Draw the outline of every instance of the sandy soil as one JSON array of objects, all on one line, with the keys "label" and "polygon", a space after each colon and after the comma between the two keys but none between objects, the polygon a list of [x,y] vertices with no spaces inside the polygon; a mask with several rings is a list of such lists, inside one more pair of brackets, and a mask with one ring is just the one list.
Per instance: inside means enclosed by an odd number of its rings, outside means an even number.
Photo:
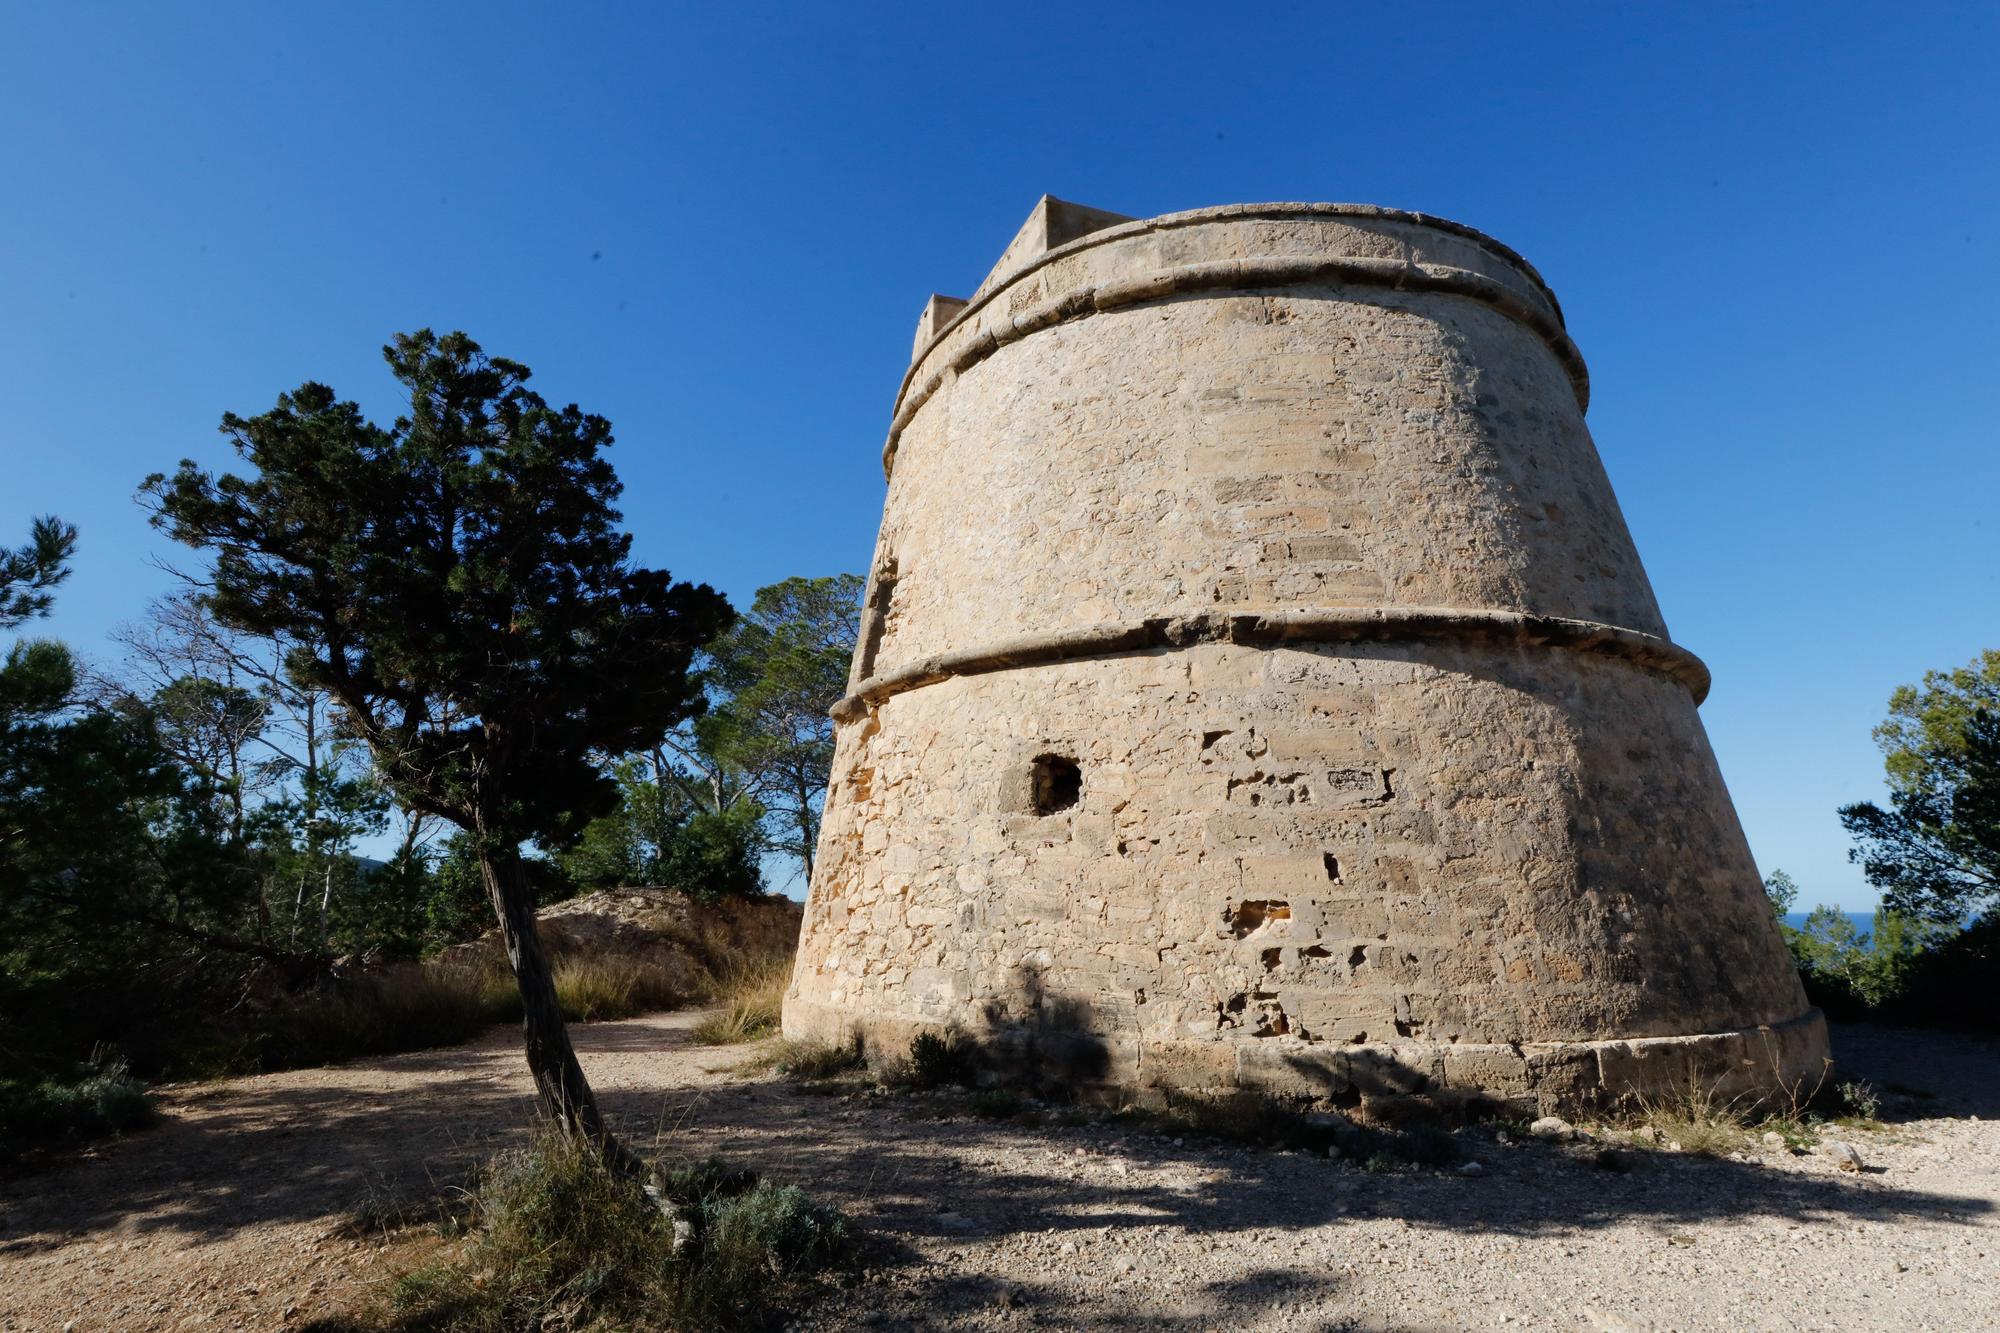
[{"label": "sandy soil", "polygon": [[[687,1045],[688,1014],[579,1028],[578,1045],[608,1108],[631,1138],[663,1152],[720,1153],[804,1185],[858,1217],[872,1234],[866,1277],[795,1319],[799,1329],[1978,1329],[2000,1327],[2000,1044],[1863,1027],[1835,1031],[1844,1073],[1933,1094],[1903,1101],[1890,1132],[1852,1136],[1869,1164],[1860,1175],[1770,1149],[1744,1162],[1647,1153],[1629,1174],[1597,1168],[1590,1147],[1467,1140],[1484,1174],[1429,1170],[1374,1175],[1345,1162],[1154,1138],[1115,1121],[1072,1128],[998,1124],[951,1112],[951,1098],[829,1098],[731,1071],[745,1052]],[[511,1032],[464,1047],[165,1091],[166,1124],[31,1176],[0,1180],[0,1330],[284,1329],[346,1305],[409,1255],[343,1226],[368,1198],[422,1198],[448,1188],[526,1122],[529,1088]]]}]

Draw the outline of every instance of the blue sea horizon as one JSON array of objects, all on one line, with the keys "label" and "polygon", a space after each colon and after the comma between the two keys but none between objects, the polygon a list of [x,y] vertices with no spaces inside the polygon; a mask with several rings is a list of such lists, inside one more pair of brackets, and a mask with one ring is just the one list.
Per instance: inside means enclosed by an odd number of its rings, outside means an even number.
[{"label": "blue sea horizon", "polygon": [[[1874,925],[1874,911],[1860,912],[1851,911],[1844,913],[1861,935],[1866,936],[1872,933]],[[1786,924],[1796,928],[1803,928],[1809,912],[1791,912],[1783,915],[1782,919]]]}]

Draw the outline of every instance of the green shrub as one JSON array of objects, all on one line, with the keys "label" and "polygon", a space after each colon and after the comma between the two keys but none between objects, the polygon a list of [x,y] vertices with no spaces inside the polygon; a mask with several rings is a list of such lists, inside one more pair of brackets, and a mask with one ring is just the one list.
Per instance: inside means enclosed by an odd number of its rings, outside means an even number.
[{"label": "green shrub", "polygon": [[974,1076],[974,1051],[970,1043],[957,1033],[939,1033],[926,1031],[918,1034],[911,1043],[907,1068],[907,1081],[916,1088],[927,1089],[949,1084],[968,1085]]},{"label": "green shrub", "polygon": [[846,1254],[853,1240],[847,1219],[836,1209],[813,1203],[800,1188],[760,1182],[747,1192],[719,1202],[708,1211],[705,1253],[722,1291],[732,1290],[756,1283],[764,1273],[787,1275],[831,1267]]},{"label": "green shrub", "polygon": [[1881,1101],[1871,1084],[1865,1081],[1842,1081],[1835,1086],[1833,1104],[1837,1113],[1862,1120],[1873,1121],[1880,1118]]},{"label": "green shrub", "polygon": [[122,1059],[99,1057],[65,1076],[0,1080],[0,1159],[33,1147],[98,1138],[140,1128],[154,1121],[157,1113],[141,1082],[130,1075]]},{"label": "green shrub", "polygon": [[709,1157],[669,1167],[662,1163],[655,1167],[656,1182],[664,1195],[674,1202],[703,1208],[716,1200],[731,1198],[746,1192],[757,1184],[757,1173],[744,1168],[733,1167],[718,1156]]}]

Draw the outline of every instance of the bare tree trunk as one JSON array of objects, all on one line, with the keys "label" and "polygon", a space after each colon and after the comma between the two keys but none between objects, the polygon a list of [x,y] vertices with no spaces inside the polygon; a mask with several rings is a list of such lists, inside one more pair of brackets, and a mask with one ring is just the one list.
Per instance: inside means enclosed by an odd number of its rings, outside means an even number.
[{"label": "bare tree trunk", "polygon": [[407,867],[422,834],[424,816],[416,811],[404,810],[404,831],[394,861],[399,867]]},{"label": "bare tree trunk", "polygon": [[333,888],[333,878],[334,864],[330,854],[325,863],[322,898],[319,908],[319,950],[324,953],[328,947],[330,936],[330,905]]},{"label": "bare tree trunk", "polygon": [[814,867],[813,859],[816,849],[817,823],[810,804],[812,793],[805,774],[794,774],[797,804],[796,820],[801,834],[801,858],[806,881],[810,884]]},{"label": "bare tree trunk", "polygon": [[501,928],[503,942],[515,974],[524,1009],[523,1027],[526,1057],[535,1081],[540,1109],[546,1117],[597,1144],[609,1165],[629,1175],[643,1172],[643,1164],[618,1142],[603,1122],[592,1091],[575,1054],[557,998],[553,977],[539,940],[534,895],[519,853],[511,847],[482,849],[480,857],[483,878]]}]

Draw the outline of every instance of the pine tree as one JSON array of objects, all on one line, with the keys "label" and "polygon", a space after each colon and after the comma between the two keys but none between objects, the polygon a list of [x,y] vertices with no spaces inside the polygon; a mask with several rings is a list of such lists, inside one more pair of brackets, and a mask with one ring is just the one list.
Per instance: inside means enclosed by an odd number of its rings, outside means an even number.
[{"label": "pine tree", "polygon": [[567,1034],[535,925],[535,896],[520,852],[524,841],[559,848],[616,801],[616,787],[591,758],[647,749],[703,705],[688,670],[693,655],[733,619],[720,594],[629,563],[630,537],[617,529],[619,484],[603,452],[613,442],[609,422],[571,406],[556,410],[526,387],[527,367],[487,354],[464,333],[398,336],[383,353],[409,399],[409,413],[383,429],[324,385],[308,382],[257,417],[224,416],[221,428],[251,472],[214,476],[190,462],[144,483],[159,527],[213,557],[212,610],[222,622],[295,643],[286,667],[291,676],[332,696],[344,731],[368,743],[379,772],[405,806],[456,823],[471,841],[523,997],[525,1046],[544,1113],[602,1143],[614,1160],[629,1161],[607,1131]]}]

